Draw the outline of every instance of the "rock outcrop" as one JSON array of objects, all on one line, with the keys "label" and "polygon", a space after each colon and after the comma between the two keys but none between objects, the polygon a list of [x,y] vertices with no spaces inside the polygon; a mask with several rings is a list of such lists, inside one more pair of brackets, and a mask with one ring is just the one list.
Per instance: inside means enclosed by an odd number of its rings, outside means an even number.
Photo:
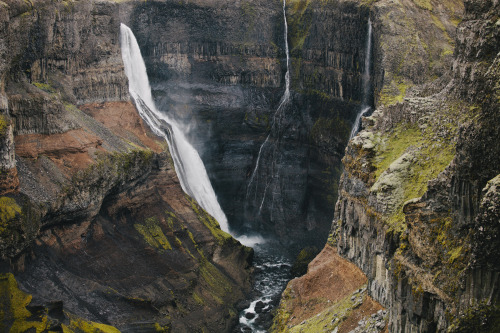
[{"label": "rock outcrop", "polygon": [[[369,295],[387,309],[387,328],[389,332],[493,332],[498,329],[499,275],[497,252],[498,242],[497,203],[493,203],[500,166],[498,159],[498,130],[494,124],[498,123],[498,44],[498,2],[465,1],[464,21],[456,29],[454,60],[451,56],[453,45],[424,46],[432,60],[432,54],[441,54],[443,63],[428,67],[426,58],[420,56],[418,44],[427,44],[421,36],[432,36],[431,32],[406,34],[394,29],[402,14],[407,19],[424,18],[416,14],[419,10],[433,19],[446,17],[436,2],[415,2],[416,6],[410,9],[405,2],[392,6],[382,0],[372,5],[371,15],[374,26],[375,51],[381,62],[375,66],[384,71],[383,81],[374,81],[377,111],[363,120],[364,128],[349,144],[343,161],[344,169],[329,244],[336,247],[339,255],[359,267],[367,277]],[[283,316],[277,316],[275,331],[292,331],[302,326],[288,319],[282,322]],[[297,282],[292,281],[284,294],[280,311],[289,311],[291,293]],[[312,278],[316,267],[313,260],[304,279]],[[348,317],[337,331],[350,331]],[[443,20],[439,26],[448,32],[448,24]],[[439,79],[432,81],[431,72],[442,75]],[[341,282],[332,284],[332,290],[342,286]],[[412,43],[400,43],[407,37]]]},{"label": "rock outcrop", "polygon": [[2,58],[0,65],[0,121],[1,158],[0,237],[2,312],[1,330],[20,331],[118,331],[191,331],[199,329],[211,331],[230,331],[237,321],[237,305],[250,290],[250,264],[253,252],[221,230],[217,222],[181,190],[165,141],[158,138],[144,125],[128,96],[128,84],[123,69],[119,44],[119,4],[111,1],[10,1],[0,4],[2,27],[0,39]]}]

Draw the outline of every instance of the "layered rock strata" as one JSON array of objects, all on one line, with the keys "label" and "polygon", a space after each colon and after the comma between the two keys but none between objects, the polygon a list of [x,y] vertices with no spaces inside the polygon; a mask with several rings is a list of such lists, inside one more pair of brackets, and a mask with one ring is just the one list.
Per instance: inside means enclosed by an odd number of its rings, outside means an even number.
[{"label": "layered rock strata", "polygon": [[250,289],[250,264],[252,252],[221,230],[217,222],[182,191],[165,143],[149,131],[128,99],[128,84],[124,73],[119,46],[119,4],[107,1],[12,1],[0,4],[3,26],[0,38],[2,61],[0,65],[1,121],[0,125],[2,181],[0,234],[2,313],[1,329],[13,331],[117,331],[113,326],[123,331],[229,331],[237,320],[237,304]]},{"label": "layered rock strata", "polygon": [[[292,75],[292,101],[282,117],[282,129],[270,137],[270,142],[280,142],[280,156],[262,155],[257,164],[260,148],[271,130],[285,85],[286,64],[282,5],[278,3],[255,1],[238,4],[223,2],[193,2],[188,5],[166,1],[144,3],[129,10],[128,24],[134,31],[143,52],[158,106],[190,127],[190,139],[200,151],[223,208],[235,230],[246,232],[250,230],[274,236],[287,243],[302,241],[317,244],[323,244],[331,219],[337,190],[338,168],[343,148],[349,134],[349,124],[355,117],[360,100],[361,74],[363,70],[368,11],[356,5],[340,5],[315,2],[301,4],[295,1],[286,3],[286,14],[289,20],[290,68]],[[273,165],[281,172],[279,185],[265,193],[273,179],[272,173],[264,171],[253,177],[257,165]],[[253,192],[254,179],[259,190]]]}]

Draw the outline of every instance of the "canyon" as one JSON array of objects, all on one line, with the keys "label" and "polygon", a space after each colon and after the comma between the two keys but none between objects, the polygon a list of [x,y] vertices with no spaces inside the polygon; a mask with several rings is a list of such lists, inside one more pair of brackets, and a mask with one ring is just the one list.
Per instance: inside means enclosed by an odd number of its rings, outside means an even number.
[{"label": "canyon", "polygon": [[[266,273],[259,265],[259,248],[276,243],[288,258],[311,246],[323,249],[309,265],[307,273],[290,281],[274,311],[271,332],[493,332],[500,326],[498,241],[500,153],[499,149],[500,59],[500,3],[496,0],[327,0],[249,1],[30,0],[4,0],[0,2],[0,256],[1,330],[13,332],[210,332],[259,331],[240,323],[240,314],[257,295],[253,276]],[[155,106],[175,123],[200,157],[227,222],[215,219],[196,195],[187,190],[172,146],[142,117],[140,101],[128,91],[133,84],[122,57],[120,24],[130,27],[144,60]],[[240,243],[252,236],[261,242],[254,250]],[[277,265],[288,271],[288,262]]]}]

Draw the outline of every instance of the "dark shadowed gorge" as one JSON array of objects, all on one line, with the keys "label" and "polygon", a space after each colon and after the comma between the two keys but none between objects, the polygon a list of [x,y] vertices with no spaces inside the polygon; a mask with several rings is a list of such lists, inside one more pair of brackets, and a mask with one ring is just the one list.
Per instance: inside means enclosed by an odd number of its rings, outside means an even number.
[{"label": "dark shadowed gorge", "polygon": [[[496,0],[259,0],[147,0],[0,0],[0,331],[11,332],[395,332],[499,332],[500,323],[500,46],[500,2]],[[120,46],[120,23],[129,26],[139,45],[156,107],[176,123],[199,154],[229,225],[229,234],[197,201],[184,192],[172,148],[139,114],[141,101],[131,97]],[[361,119],[361,130],[349,140],[356,119]]]}]

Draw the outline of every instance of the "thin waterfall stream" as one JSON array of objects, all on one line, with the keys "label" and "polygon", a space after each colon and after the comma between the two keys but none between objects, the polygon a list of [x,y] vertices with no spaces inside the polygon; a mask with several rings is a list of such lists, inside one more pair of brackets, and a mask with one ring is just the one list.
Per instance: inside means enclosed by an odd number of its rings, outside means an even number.
[{"label": "thin waterfall stream", "polygon": [[[285,248],[277,242],[268,241],[265,245],[257,243],[254,248],[255,252],[254,263],[256,270],[254,286],[256,297],[245,310],[241,311],[238,329],[241,332],[249,332],[260,333],[267,332],[272,320],[272,310],[278,305],[280,296],[291,276],[290,271],[292,259]],[[258,208],[257,214],[261,215],[265,200],[271,200],[274,206],[275,196],[280,189],[279,150],[280,141],[282,134],[282,121],[286,115],[287,105],[290,101],[290,60],[288,38],[288,28],[286,14],[286,0],[283,1],[284,35],[286,59],[285,90],[274,115],[270,131],[265,140],[260,147],[255,166],[247,186],[246,202],[254,202]],[[270,172],[262,172],[267,184],[259,191],[258,181],[259,174],[264,167],[270,167]],[[269,154],[272,162],[270,166],[261,166],[262,154]]]},{"label": "thin waterfall stream", "polygon": [[[263,204],[266,198],[269,187],[275,178],[279,178],[279,170],[272,170],[271,173],[274,177],[268,177],[265,187],[261,198],[258,198],[259,192],[258,186],[255,181],[258,176],[259,170],[261,163],[261,155],[270,149],[273,156],[273,161],[275,161],[279,144],[282,118],[283,119],[286,107],[290,100],[290,60],[288,40],[288,30],[286,14],[286,1],[284,0],[283,1],[284,33],[286,60],[285,90],[278,107],[273,117],[273,120],[270,131],[265,140],[259,149],[255,166],[247,186],[246,201],[260,199],[259,210],[259,214],[261,213]],[[276,138],[275,142],[271,143],[270,140],[274,133]],[[274,162],[273,166],[277,164]]]},{"label": "thin waterfall stream", "polygon": [[365,51],[364,70],[362,77],[362,85],[363,89],[362,94],[362,101],[361,108],[357,116],[351,131],[349,139],[352,139],[358,132],[360,128],[361,122],[361,118],[371,110],[368,99],[370,94],[370,82],[371,60],[372,36],[372,26],[370,18],[368,21],[368,27],[366,47]]}]

